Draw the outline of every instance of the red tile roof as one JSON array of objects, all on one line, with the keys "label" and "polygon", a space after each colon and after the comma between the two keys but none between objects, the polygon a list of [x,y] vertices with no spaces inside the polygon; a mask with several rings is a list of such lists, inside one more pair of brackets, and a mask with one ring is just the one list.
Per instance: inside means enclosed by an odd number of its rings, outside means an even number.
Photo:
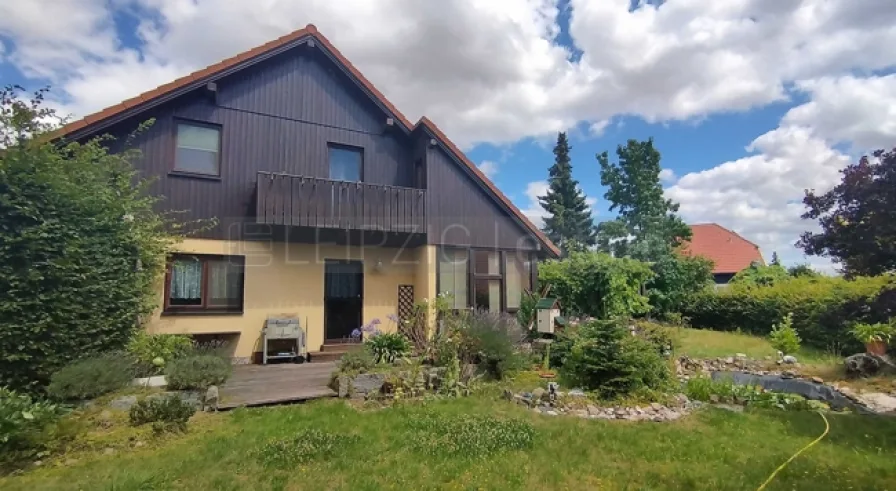
[{"label": "red tile roof", "polygon": [[306,36],[312,36],[344,66],[373,97],[394,114],[405,127],[411,131],[421,126],[426,128],[496,196],[542,243],[555,256],[560,256],[560,250],[479,170],[437,126],[424,116],[414,125],[336,48],[317,29],[313,24],[308,24],[305,28],[298,30],[245,52],[219,62],[134,97],[68,124],[61,128],[54,136],[61,137],[83,129],[136,107],[162,97],[190,84],[212,78],[219,73],[298,40]]},{"label": "red tile roof", "polygon": [[758,246],[734,232],[714,223],[691,225],[693,235],[691,240],[683,245],[682,252],[689,255],[706,257],[714,262],[713,273],[736,273],[748,267],[755,261],[765,264]]}]

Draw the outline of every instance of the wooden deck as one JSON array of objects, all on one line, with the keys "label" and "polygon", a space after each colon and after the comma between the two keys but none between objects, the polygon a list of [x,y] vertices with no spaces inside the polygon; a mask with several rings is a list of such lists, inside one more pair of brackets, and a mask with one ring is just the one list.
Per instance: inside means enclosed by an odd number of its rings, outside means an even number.
[{"label": "wooden deck", "polygon": [[327,386],[331,374],[335,367],[335,363],[323,363],[256,365],[235,366],[231,377],[220,389],[219,409],[231,409],[242,406],[255,406],[303,401],[327,397],[335,397],[336,393]]}]

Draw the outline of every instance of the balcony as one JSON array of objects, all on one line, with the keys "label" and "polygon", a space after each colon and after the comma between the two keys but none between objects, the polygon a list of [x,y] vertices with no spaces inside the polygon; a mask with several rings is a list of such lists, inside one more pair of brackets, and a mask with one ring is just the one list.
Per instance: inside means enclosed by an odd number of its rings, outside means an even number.
[{"label": "balcony", "polygon": [[356,182],[335,181],[327,179],[263,172],[257,174],[256,222],[264,224],[354,230],[370,230],[390,232],[424,233],[426,224],[425,199],[426,191],[421,189]]}]

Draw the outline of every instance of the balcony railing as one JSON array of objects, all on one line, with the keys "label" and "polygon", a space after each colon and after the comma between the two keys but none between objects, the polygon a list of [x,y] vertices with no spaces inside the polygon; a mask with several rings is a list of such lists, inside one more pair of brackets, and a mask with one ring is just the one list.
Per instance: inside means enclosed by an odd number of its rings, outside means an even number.
[{"label": "balcony railing", "polygon": [[257,222],[272,225],[303,226],[309,227],[417,233],[424,233],[426,224],[425,199],[426,191],[421,189],[356,182],[337,181],[326,179],[265,172],[259,172],[257,176]]}]

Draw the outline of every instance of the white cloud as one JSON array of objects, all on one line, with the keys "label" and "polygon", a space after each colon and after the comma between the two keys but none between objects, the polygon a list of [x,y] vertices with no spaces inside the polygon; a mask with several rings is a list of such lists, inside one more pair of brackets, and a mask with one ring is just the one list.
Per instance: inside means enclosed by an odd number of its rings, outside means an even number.
[{"label": "white cloud", "polygon": [[668,168],[665,168],[660,170],[659,177],[662,183],[669,184],[674,184],[677,180],[676,174],[673,170]]},{"label": "white cloud", "polygon": [[[896,3],[877,0],[676,0],[629,10],[630,0],[572,1],[571,36],[584,55],[573,62],[568,49],[556,45],[558,0],[447,0],[440,2],[397,0],[331,2],[326,0],[245,2],[161,0],[36,0],[0,4],[0,35],[13,40],[7,57],[27,74],[45,76],[66,93],[70,108],[81,116],[195,69],[211,64],[313,22],[409,117],[430,116],[464,147],[476,142],[507,143],[526,137],[550,135],[584,121],[594,130],[603,130],[614,115],[633,114],[654,121],[696,118],[719,111],[742,110],[788,97],[784,87],[791,82],[858,71],[864,74],[896,64]],[[123,47],[112,22],[113,7],[145,13],[136,34],[144,43],[139,53]]]},{"label": "white cloud", "polygon": [[544,218],[547,214],[538,201],[538,197],[546,195],[549,188],[548,181],[536,181],[528,183],[525,192],[528,201],[525,205],[520,207],[523,213],[539,228],[543,227],[544,222]]},{"label": "white cloud", "polygon": [[611,121],[610,119],[604,119],[591,124],[589,127],[589,133],[593,136],[598,137],[602,136],[607,127],[610,125]]},{"label": "white cloud", "polygon": [[[668,197],[681,203],[681,213],[691,222],[715,222],[733,229],[759,244],[767,258],[776,250],[785,262],[794,263],[807,261],[793,245],[803,231],[816,229],[817,223],[799,218],[805,209],[801,201],[806,189],[827,190],[840,181],[839,170],[858,156],[843,154],[832,147],[838,143],[853,142],[860,152],[876,148],[891,148],[896,142],[896,125],[892,121],[896,112],[896,76],[867,77],[863,79],[848,76],[835,79],[825,77],[800,82],[798,86],[809,94],[809,101],[791,109],[783,118],[779,127],[756,138],[746,150],[757,153],[707,170],[684,175],[666,193]],[[830,270],[831,264],[822,258],[812,258],[810,262],[817,267]]]},{"label": "white cloud", "polygon": [[483,160],[478,166],[479,170],[483,172],[489,179],[493,179],[499,170],[499,166],[497,162],[488,160]]}]

